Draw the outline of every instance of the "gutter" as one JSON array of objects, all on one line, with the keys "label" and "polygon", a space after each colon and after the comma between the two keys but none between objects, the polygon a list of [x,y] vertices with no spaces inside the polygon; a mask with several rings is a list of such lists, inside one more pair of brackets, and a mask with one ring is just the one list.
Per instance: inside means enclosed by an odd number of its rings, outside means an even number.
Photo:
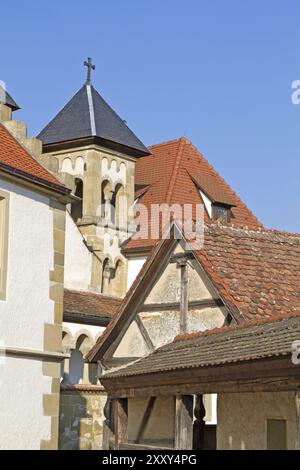
[{"label": "gutter", "polygon": [[65,311],[63,315],[63,321],[71,323],[78,323],[97,326],[101,326],[106,327],[109,323],[111,321],[112,317],[94,315],[92,314],[86,314],[71,312],[67,312]]},{"label": "gutter", "polygon": [[57,184],[48,182],[42,178],[34,176],[22,170],[13,167],[2,162],[0,162],[0,170],[4,171],[4,172],[21,179],[26,180],[30,182],[46,188],[59,193],[63,195],[67,196],[71,193],[70,189],[64,186]]}]

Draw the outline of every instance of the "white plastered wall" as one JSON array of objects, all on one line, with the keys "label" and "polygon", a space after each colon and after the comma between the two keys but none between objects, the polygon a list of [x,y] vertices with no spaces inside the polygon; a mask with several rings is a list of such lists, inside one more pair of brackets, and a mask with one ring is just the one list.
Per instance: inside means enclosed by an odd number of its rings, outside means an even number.
[{"label": "white plastered wall", "polygon": [[133,258],[128,260],[128,268],[127,285],[127,289],[128,291],[135,279],[142,268],[146,260],[146,257],[136,257],[138,258]]},{"label": "white plastered wall", "polygon": [[89,290],[90,288],[92,268],[92,260],[93,254],[89,251],[79,230],[68,212],[67,211],[66,218],[65,251],[65,265],[64,284],[66,288],[77,290]]},{"label": "white plastered wall", "polygon": [[257,392],[255,393],[226,393],[218,395],[218,415],[217,438],[217,449],[226,450],[267,450],[267,419],[275,419],[286,420],[287,424],[287,450],[295,449],[296,423],[295,392]]},{"label": "white plastered wall", "polygon": [[[53,267],[53,214],[49,206],[48,198],[30,190],[0,179],[0,189],[9,193],[9,231],[8,266],[6,300],[0,300],[0,345],[9,348],[21,348],[32,349],[40,351],[44,349],[44,323],[54,323],[54,302],[49,299],[49,272]],[[41,358],[33,359],[7,356],[1,358],[0,365],[0,448],[13,449],[18,448],[39,449],[41,440],[50,438],[51,417],[43,417],[43,408],[42,404],[43,394],[51,393],[51,378],[43,376]]]}]

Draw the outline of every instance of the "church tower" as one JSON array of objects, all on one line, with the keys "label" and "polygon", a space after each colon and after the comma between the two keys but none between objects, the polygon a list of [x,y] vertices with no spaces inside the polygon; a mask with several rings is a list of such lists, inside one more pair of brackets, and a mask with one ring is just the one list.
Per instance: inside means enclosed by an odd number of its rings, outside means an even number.
[{"label": "church tower", "polygon": [[43,143],[42,162],[70,188],[77,199],[70,207],[71,216],[82,234],[89,249],[94,252],[91,279],[91,289],[107,294],[122,296],[126,293],[127,263],[120,250],[121,243],[128,238],[128,226],[130,222],[129,209],[134,203],[134,189],[135,163],[141,156],[150,155],[149,151],[101,96],[91,83],[91,72],[95,67],[89,58],[84,64],[87,68],[87,81],[48,125],[37,136]]}]

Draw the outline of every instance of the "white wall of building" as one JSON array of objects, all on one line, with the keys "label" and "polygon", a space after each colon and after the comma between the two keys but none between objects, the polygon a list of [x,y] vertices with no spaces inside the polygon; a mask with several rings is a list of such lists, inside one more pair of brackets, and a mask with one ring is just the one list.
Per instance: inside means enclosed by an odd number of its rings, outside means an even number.
[{"label": "white wall of building", "polygon": [[210,218],[212,218],[212,202],[201,190],[199,191],[205,205],[207,211]]},{"label": "white wall of building", "polygon": [[146,261],[146,257],[142,257],[138,258],[128,259],[128,267],[127,286],[127,290],[129,289]]},{"label": "white wall of building", "polygon": [[84,239],[69,213],[67,211],[66,218],[65,249],[65,261],[64,284],[66,288],[77,290],[83,290],[85,291],[90,289],[92,266],[92,260],[93,254],[88,249],[84,243]]},{"label": "white wall of building", "polygon": [[27,449],[39,450],[41,439],[50,439],[51,425],[51,417],[47,416],[43,416],[43,394],[51,393],[51,378],[42,375],[42,362],[37,359],[7,357],[1,357],[0,370],[0,449],[10,450]]},{"label": "white wall of building", "polygon": [[[54,302],[49,299],[49,272],[53,267],[53,214],[49,206],[48,198],[23,187],[5,181],[0,179],[0,189],[9,193],[9,232],[8,265],[6,300],[0,300],[0,347],[33,349],[40,351],[44,349],[44,323],[54,323]],[[51,378],[43,376],[41,358],[33,359],[7,356],[1,358],[0,367],[0,448],[15,448],[39,449],[41,440],[50,438],[50,417],[43,417],[43,394],[51,393]]]},{"label": "white wall of building", "polygon": [[0,339],[6,346],[23,347],[43,350],[43,337],[44,323],[54,323],[54,302],[49,299],[49,272],[53,267],[53,214],[49,206],[49,199],[25,188],[0,180],[0,188],[10,194],[9,209],[9,229],[7,289],[6,301],[0,300]]}]

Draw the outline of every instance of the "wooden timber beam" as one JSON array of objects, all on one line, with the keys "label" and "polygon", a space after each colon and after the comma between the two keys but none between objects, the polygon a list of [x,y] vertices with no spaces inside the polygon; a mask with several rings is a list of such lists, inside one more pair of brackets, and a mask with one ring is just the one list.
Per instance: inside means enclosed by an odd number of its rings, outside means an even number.
[{"label": "wooden timber beam", "polygon": [[148,423],[155,404],[156,398],[157,397],[150,397],[149,402],[148,400],[147,406],[140,425],[135,443],[139,444],[143,436]]},{"label": "wooden timber beam", "polygon": [[[180,302],[170,302],[166,303],[158,303],[144,304],[139,308],[139,312],[144,312],[169,311],[173,311],[180,310]],[[220,307],[225,306],[221,299],[215,298],[217,299],[205,299],[193,301],[188,301],[188,310],[196,309],[198,310],[211,307]]]},{"label": "wooden timber beam", "polygon": [[182,394],[200,394],[230,392],[279,391],[291,391],[300,390],[300,369],[292,364],[289,356],[274,358],[266,358],[261,360],[215,366],[164,371],[156,373],[130,377],[122,377],[111,379],[103,377],[101,381],[108,393],[112,397],[128,396],[137,397],[162,396]]},{"label": "wooden timber beam", "polygon": [[124,443],[120,445],[119,450],[151,450],[149,451],[158,450],[164,450],[166,451],[173,450],[172,448],[168,447],[163,447],[158,444],[159,445],[150,445],[142,444],[128,443]]},{"label": "wooden timber beam", "polygon": [[266,379],[244,381],[227,381],[223,383],[209,382],[194,384],[164,385],[158,386],[131,388],[120,388],[107,390],[108,396],[112,399],[119,397],[142,398],[154,395],[162,397],[179,394],[193,394],[234,393],[241,393],[245,392],[249,393],[258,392],[273,392],[277,391],[286,392],[292,392],[296,389],[300,389],[300,379],[278,379]]},{"label": "wooden timber beam", "polygon": [[140,317],[139,318],[139,314],[137,314],[135,318],[135,321],[144,340],[148,348],[149,352],[153,352],[155,348],[155,347],[149,335],[147,330],[144,325]]},{"label": "wooden timber beam", "polygon": [[127,365],[140,359],[140,357],[136,356],[129,357],[123,356],[125,357],[118,357],[104,358],[101,362],[103,369],[107,370],[112,368],[121,367]]},{"label": "wooden timber beam", "polygon": [[296,391],[295,398],[296,416],[296,437],[295,448],[296,450],[300,450],[300,391]]},{"label": "wooden timber beam", "polygon": [[180,395],[176,396],[176,400],[175,407],[176,405],[175,418],[175,449],[182,450],[189,450],[193,448],[193,409],[194,397],[191,395]]},{"label": "wooden timber beam", "polygon": [[134,295],[130,296],[124,305],[121,312],[116,315],[113,326],[108,332],[105,340],[89,360],[94,362],[104,357],[108,357],[113,355],[120,343],[131,322],[135,319],[137,312],[141,311],[140,307],[146,299],[158,279],[169,262],[170,257],[178,241],[174,239],[168,239],[166,240],[161,240],[150,256],[147,262],[149,266],[141,276],[139,277],[134,290]]},{"label": "wooden timber beam", "polygon": [[187,331],[187,327],[188,305],[188,264],[186,259],[181,258],[177,262],[177,268],[179,268],[181,272],[181,286],[180,309],[180,334],[185,334]]},{"label": "wooden timber beam", "polygon": [[112,440],[114,435],[114,431],[113,427],[114,425],[113,418],[113,413],[114,413],[113,409],[113,405],[112,401],[108,398],[107,399],[103,410],[104,418],[105,418],[103,422],[103,436],[102,449],[104,450],[108,450],[110,449],[109,445],[111,438]]},{"label": "wooden timber beam", "polygon": [[128,442],[128,402],[127,398],[120,398],[115,400],[114,407],[114,421],[115,443],[115,450],[119,449],[121,444]]},{"label": "wooden timber beam", "polygon": [[170,259],[170,263],[176,263],[179,261],[188,261],[195,260],[195,257],[193,253],[183,252],[185,253],[177,253],[173,255]]},{"label": "wooden timber beam", "polygon": [[160,385],[131,388],[119,388],[107,390],[109,397],[113,398],[118,397],[125,397],[140,398],[154,395],[159,396],[167,396],[179,394],[196,394],[228,393],[257,392],[292,391],[298,388],[300,389],[300,378],[285,378],[263,378],[254,380],[250,379],[248,380],[214,381],[208,381],[201,383],[191,383],[174,385]]}]

